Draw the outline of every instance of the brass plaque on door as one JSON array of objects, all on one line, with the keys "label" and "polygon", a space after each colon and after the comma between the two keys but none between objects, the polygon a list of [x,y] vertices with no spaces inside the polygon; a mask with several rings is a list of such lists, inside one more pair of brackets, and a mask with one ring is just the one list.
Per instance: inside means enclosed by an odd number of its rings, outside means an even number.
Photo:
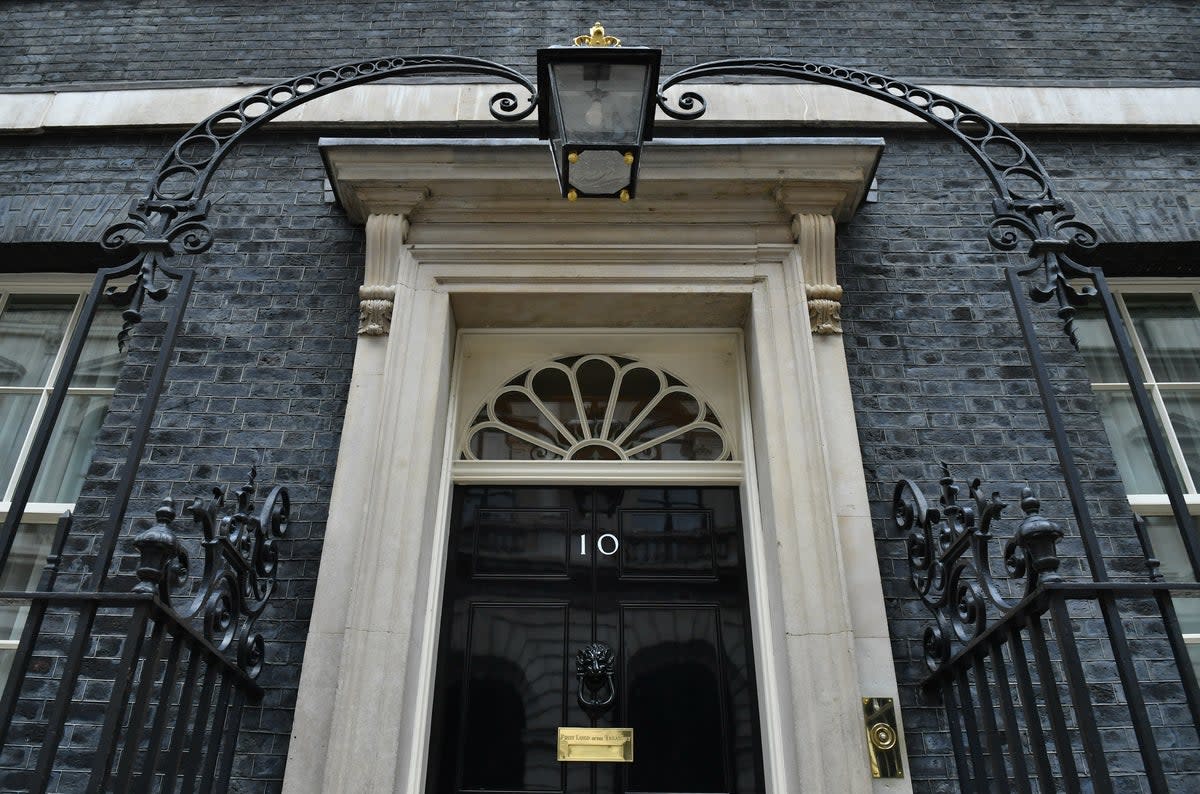
[{"label": "brass plaque on door", "polygon": [[633,728],[610,728],[558,727],[557,760],[561,762],[616,762],[625,763],[633,761]]}]

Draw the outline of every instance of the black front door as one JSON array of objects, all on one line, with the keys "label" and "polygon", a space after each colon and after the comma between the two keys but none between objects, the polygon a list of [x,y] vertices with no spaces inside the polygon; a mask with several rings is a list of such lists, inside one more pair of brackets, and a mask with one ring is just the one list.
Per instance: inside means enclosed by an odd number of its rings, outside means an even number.
[{"label": "black front door", "polygon": [[[460,486],[455,490],[435,698],[428,792],[557,792],[607,794],[642,792],[761,792],[763,786],[742,535],[735,488],[630,487],[522,487]],[[559,727],[616,727],[633,728],[633,763],[558,762],[557,733]],[[576,677],[579,652],[590,646],[594,654],[612,652],[612,677],[601,682]]]}]

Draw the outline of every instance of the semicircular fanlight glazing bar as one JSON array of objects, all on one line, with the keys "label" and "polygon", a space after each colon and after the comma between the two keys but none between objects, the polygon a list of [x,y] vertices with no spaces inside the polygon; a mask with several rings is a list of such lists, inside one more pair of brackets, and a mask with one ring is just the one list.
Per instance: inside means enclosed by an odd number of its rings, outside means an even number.
[{"label": "semicircular fanlight glazing bar", "polygon": [[459,458],[466,460],[520,460],[723,461],[733,459],[731,442],[714,410],[695,391],[663,369],[628,357],[593,354],[557,358],[526,370],[493,391],[464,431]]}]

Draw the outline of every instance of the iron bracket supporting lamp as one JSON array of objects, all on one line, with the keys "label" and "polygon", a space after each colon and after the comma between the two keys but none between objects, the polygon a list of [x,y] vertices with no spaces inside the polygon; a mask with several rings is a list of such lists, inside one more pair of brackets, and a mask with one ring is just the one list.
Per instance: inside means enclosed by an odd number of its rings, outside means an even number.
[{"label": "iron bracket supporting lamp", "polygon": [[603,27],[597,22],[589,34],[575,39],[575,46],[542,48],[537,54],[539,138],[549,140],[562,195],[572,202],[578,198],[618,198],[624,202],[634,197],[643,141],[651,140],[661,53],[657,48],[621,47],[618,39],[605,35]]}]

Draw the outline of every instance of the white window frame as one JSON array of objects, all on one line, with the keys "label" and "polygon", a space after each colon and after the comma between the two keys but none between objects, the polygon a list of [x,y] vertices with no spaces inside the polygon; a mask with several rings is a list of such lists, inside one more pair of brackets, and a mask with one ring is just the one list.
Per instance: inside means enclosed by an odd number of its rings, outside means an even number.
[{"label": "white window frame", "polygon": [[[50,273],[0,276],[0,314],[4,311],[10,296],[25,294],[76,296],[76,301],[53,362],[42,384],[33,386],[0,386],[0,394],[24,394],[38,397],[32,420],[19,449],[13,471],[8,481],[0,486],[0,521],[7,519],[15,486],[29,454],[37,428],[45,412],[52,388],[64,364],[66,351],[80,319],[84,303],[95,279],[95,274]],[[65,512],[72,510],[76,504],[72,502],[28,502],[22,516],[22,524],[54,526]],[[111,399],[115,392],[115,387],[69,387],[67,395],[107,396]],[[0,639],[0,652],[16,649],[19,645],[19,639]],[[31,580],[35,585],[45,560],[34,560]],[[13,553],[20,553],[18,536],[13,548]],[[30,556],[33,550],[25,550],[26,556]]]},{"label": "white window frame", "polygon": [[[1200,475],[1190,470],[1168,416],[1162,397],[1162,390],[1187,389],[1200,391],[1200,382],[1158,381],[1150,366],[1136,329],[1128,312],[1124,299],[1125,294],[1169,293],[1182,295],[1190,294],[1200,310],[1200,279],[1155,279],[1115,278],[1108,281],[1143,375],[1143,382],[1152,400],[1156,415],[1180,474],[1189,506],[1200,508]],[[1092,382],[1095,391],[1127,391],[1130,385],[1123,382]],[[1143,497],[1148,495],[1136,494],[1130,497]],[[1161,498],[1165,503],[1165,493]]]},{"label": "white window frame", "polygon": [[[1200,309],[1200,278],[1147,278],[1129,277],[1105,279],[1114,298],[1144,378],[1143,383],[1149,394],[1172,456],[1180,473],[1185,502],[1189,513],[1200,522],[1200,463],[1194,462],[1189,465],[1184,456],[1176,434],[1170,422],[1161,393],[1163,385],[1156,380],[1124,300],[1125,294],[1190,294]],[[1173,515],[1173,510],[1165,493],[1130,493],[1127,497],[1134,512],[1148,517]],[[1092,382],[1092,389],[1098,392],[1130,390],[1130,384],[1118,382]],[[1184,644],[1200,646],[1200,633],[1183,633]],[[1179,387],[1200,389],[1200,383],[1170,381],[1167,390]]]}]

